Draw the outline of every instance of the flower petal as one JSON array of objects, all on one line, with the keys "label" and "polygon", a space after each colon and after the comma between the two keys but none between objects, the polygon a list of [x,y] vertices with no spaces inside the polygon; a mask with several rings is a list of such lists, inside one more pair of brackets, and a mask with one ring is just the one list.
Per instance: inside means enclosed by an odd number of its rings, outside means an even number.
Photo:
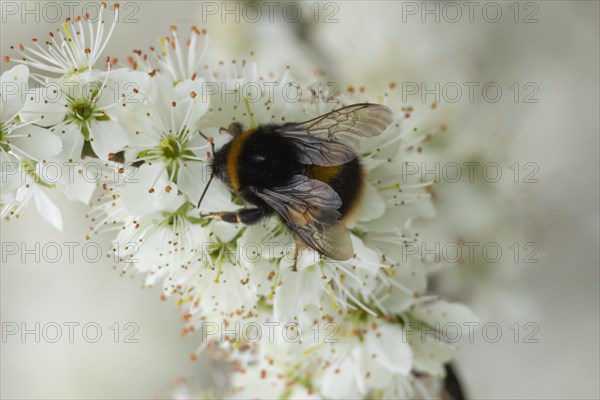
[{"label": "flower petal", "polygon": [[415,305],[412,311],[414,318],[422,321],[433,327],[438,324],[443,328],[445,324],[451,323],[461,325],[465,323],[475,323],[480,321],[475,314],[465,305],[458,303],[451,303],[444,300],[437,300],[430,303]]},{"label": "flower petal", "polygon": [[376,362],[382,365],[390,372],[404,375],[408,375],[412,367],[413,358],[412,351],[407,341],[401,326],[388,323],[382,323],[374,330],[370,329],[365,336],[365,340],[370,355],[375,354]]},{"label": "flower petal", "polygon": [[62,152],[53,159],[70,162],[78,162],[82,157],[82,151],[84,144],[84,138],[78,125],[74,124],[68,124],[54,129],[53,132],[59,136],[62,142]]},{"label": "flower petal", "polygon": [[179,169],[177,179],[178,186],[181,191],[188,196],[188,199],[192,202],[197,202],[209,179],[210,175],[210,170],[207,166],[207,163],[193,161],[189,161],[182,164]]},{"label": "flower petal", "polygon": [[375,219],[381,217],[385,213],[386,209],[385,201],[374,186],[369,183],[365,183],[364,192],[363,196],[357,217],[358,220],[363,221],[367,221]]},{"label": "flower petal", "polygon": [[94,121],[90,123],[91,144],[94,151],[99,158],[103,160],[108,160],[109,153],[116,153],[124,149],[124,148],[129,142],[127,136],[121,126],[117,122],[110,120],[112,121]]},{"label": "flower petal", "polygon": [[43,160],[59,154],[62,149],[62,143],[59,137],[47,129],[33,125],[27,125],[16,129],[11,132],[9,143],[13,151],[18,155],[26,159],[33,157],[36,160]]},{"label": "flower petal", "polygon": [[95,165],[90,168],[91,165],[100,162],[95,159],[87,159],[82,165],[62,164],[60,179],[57,183],[57,187],[71,200],[76,201],[80,201],[85,204],[89,204],[95,190],[98,177],[93,175],[93,171],[97,171],[99,167]]},{"label": "flower petal", "polygon": [[27,89],[27,85],[29,76],[29,69],[24,65],[18,65],[2,74],[0,78],[0,96],[2,99],[2,105],[0,113],[0,120],[5,123],[14,118],[23,108],[25,101],[24,93]]},{"label": "flower petal", "polygon": [[30,122],[33,121],[39,125],[46,126],[53,126],[63,121],[68,111],[64,98],[65,95],[61,92],[58,93],[56,99],[48,98],[51,85],[41,88],[35,88],[30,90],[28,94],[24,105],[20,115],[24,121]]},{"label": "flower petal", "polygon": [[321,384],[321,391],[325,398],[341,399],[356,397],[357,386],[354,372],[355,368],[353,360],[349,357],[347,357],[338,365],[330,365],[325,371]]},{"label": "flower petal", "polygon": [[1,164],[0,179],[1,186],[0,195],[0,201],[5,204],[12,203],[16,198],[18,188],[24,185],[26,179],[22,170],[18,159],[13,155],[0,150],[0,166]]},{"label": "flower petal", "polygon": [[184,201],[183,196],[177,196],[177,186],[173,183],[168,181],[167,174],[164,164],[159,162],[151,164],[144,164],[140,166],[136,173],[129,175],[131,182],[125,185],[123,192],[123,204],[128,213],[132,215],[145,215],[157,211],[175,211]]},{"label": "flower petal", "polygon": [[443,377],[445,372],[444,365],[447,362],[451,359],[455,352],[453,348],[447,344],[441,341],[437,340],[432,336],[425,336],[420,334],[409,335],[409,341],[413,349],[414,357],[414,366],[416,370],[430,374],[437,377]]},{"label": "flower petal", "polygon": [[[232,201],[232,194],[226,185],[217,179],[213,179],[210,187],[201,205],[201,213],[211,212],[230,211],[235,211],[241,207]],[[194,202],[192,197],[190,200]]]},{"label": "flower petal", "polygon": [[36,185],[31,188],[34,192],[33,196],[36,204],[36,207],[40,215],[53,226],[61,232],[63,231],[63,222],[62,215],[59,208],[55,205],[39,186]]}]

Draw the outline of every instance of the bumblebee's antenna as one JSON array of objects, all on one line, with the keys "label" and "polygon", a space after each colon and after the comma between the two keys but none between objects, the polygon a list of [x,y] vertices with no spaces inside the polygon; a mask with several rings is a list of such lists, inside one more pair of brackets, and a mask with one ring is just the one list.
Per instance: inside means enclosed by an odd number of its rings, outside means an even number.
[{"label": "bumblebee's antenna", "polygon": [[[206,185],[202,193],[197,205],[197,208],[199,208],[203,199],[205,196],[211,183],[214,176],[214,170],[215,169],[211,170],[211,174],[209,180]],[[211,145],[212,157],[214,157],[215,153],[215,149],[214,140],[212,137],[208,137],[205,135],[200,131],[199,130],[199,134]]]},{"label": "bumblebee's antenna", "polygon": [[198,202],[197,207],[198,209],[200,206],[202,201],[206,194],[212,180],[214,176],[214,173],[211,173],[209,180],[203,191],[203,192]]}]

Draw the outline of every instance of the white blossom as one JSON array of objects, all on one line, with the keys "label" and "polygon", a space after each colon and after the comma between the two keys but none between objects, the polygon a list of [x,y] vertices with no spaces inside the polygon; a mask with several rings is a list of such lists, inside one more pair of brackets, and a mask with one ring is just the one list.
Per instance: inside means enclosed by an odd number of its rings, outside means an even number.
[{"label": "white blossom", "polygon": [[169,181],[175,183],[191,202],[197,202],[208,178],[207,160],[210,155],[210,144],[200,133],[198,124],[209,106],[203,100],[203,88],[201,79],[183,81],[175,85],[164,75],[156,75],[151,80],[148,93],[144,93],[145,99],[143,103],[136,106],[134,111],[128,112],[128,118],[124,124],[130,143],[125,146],[125,159],[129,162],[145,162],[141,168],[148,172],[147,176],[149,185],[145,190],[147,196],[150,189],[163,190],[154,186],[159,174],[151,174],[150,165],[154,171],[166,171]]},{"label": "white blossom", "polygon": [[136,95],[139,87],[144,85],[144,74],[131,72],[122,69],[108,72],[101,78],[86,74],[52,80],[48,80],[44,86],[35,89],[28,95],[23,111],[24,118],[29,121],[36,121],[40,124],[51,128],[53,132],[59,135],[65,144],[63,151],[59,158],[63,160],[79,160],[85,151],[84,147],[87,141],[91,148],[87,155],[94,155],[105,161],[111,155],[123,150],[129,141],[123,126],[127,106],[138,102]]},{"label": "white blossom", "polygon": [[208,44],[208,37],[205,29],[201,30],[194,26],[191,27],[189,37],[184,44],[179,37],[176,26],[170,26],[171,35],[160,37],[159,42],[160,46],[158,50],[152,45],[147,53],[140,50],[135,50],[132,56],[128,57],[128,61],[132,69],[145,71],[153,74],[157,71],[169,77],[175,85],[183,80],[194,80],[198,75]]},{"label": "white blossom", "polygon": [[61,140],[48,130],[36,125],[42,122],[41,118],[34,119],[24,122],[22,116],[25,104],[25,96],[28,89],[29,69],[25,66],[16,66],[2,74],[0,78],[0,95],[2,99],[2,105],[0,113],[0,150],[6,153],[10,152],[21,159],[28,159],[38,161],[58,154],[62,148]]},{"label": "white blossom", "polygon": [[98,8],[98,15],[91,18],[89,14],[78,16],[73,19],[69,18],[62,24],[62,28],[49,33],[49,37],[42,45],[42,40],[33,39],[30,45],[19,44],[10,48],[21,57],[12,57],[5,55],[4,60],[23,64],[40,71],[42,74],[36,74],[37,79],[43,82],[46,77],[63,77],[72,76],[84,73],[88,75],[97,73],[94,69],[98,60],[102,57],[104,51],[110,39],[119,19],[119,3],[114,3],[112,7],[114,11],[112,23],[107,27],[104,17],[107,7],[107,3],[101,2]]}]

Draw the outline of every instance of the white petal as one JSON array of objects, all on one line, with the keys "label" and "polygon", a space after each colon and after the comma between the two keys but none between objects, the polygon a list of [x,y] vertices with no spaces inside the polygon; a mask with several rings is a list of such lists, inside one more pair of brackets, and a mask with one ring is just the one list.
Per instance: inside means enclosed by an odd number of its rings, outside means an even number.
[{"label": "white petal", "polygon": [[[187,80],[178,83],[175,87],[175,97],[178,104],[178,109],[181,106],[180,110],[182,111],[182,121],[188,110],[191,104],[191,111],[189,128],[194,132],[197,128],[197,123],[200,117],[202,117],[208,110],[209,104],[208,97],[203,94],[204,81],[201,79],[197,79],[193,81]],[[190,95],[191,91],[196,93],[196,97],[192,98]]]},{"label": "white petal", "polygon": [[412,367],[413,356],[412,351],[407,341],[401,326],[388,323],[381,323],[376,330],[370,329],[365,336],[365,340],[370,355],[376,354],[376,363],[383,365],[390,372],[404,375],[408,375]]},{"label": "white petal", "polygon": [[465,323],[476,323],[480,321],[475,314],[465,305],[458,303],[451,303],[444,300],[437,300],[430,303],[416,305],[412,311],[414,318],[422,321],[433,327],[437,324],[438,322],[442,329],[448,323],[463,325]]},{"label": "white petal", "polygon": [[325,371],[321,385],[321,391],[326,398],[338,399],[351,398],[356,398],[357,387],[354,372],[354,364],[350,357],[346,357],[339,365],[330,365]]},{"label": "white petal", "polygon": [[0,176],[0,182],[1,186],[0,195],[0,199],[2,203],[10,203],[15,200],[18,188],[24,185],[26,180],[18,159],[13,155],[0,150],[0,163],[1,167]]},{"label": "white petal", "polygon": [[[33,125],[27,125],[19,128],[12,131],[9,137],[9,144],[14,146],[14,151],[18,154],[21,149],[23,153],[19,154],[27,159],[32,157],[36,160],[43,160],[59,154],[62,149],[62,143],[59,137],[47,129]],[[16,135],[25,137],[12,137]]]},{"label": "white petal", "polygon": [[29,75],[29,69],[24,65],[18,65],[2,74],[0,78],[0,96],[2,100],[2,103],[0,115],[0,120],[5,123],[15,117],[20,112],[24,105],[25,99],[24,94],[27,90],[27,86]]},{"label": "white petal", "polygon": [[165,245],[163,241],[164,236],[161,229],[151,232],[151,236],[146,236],[137,248],[137,252],[135,256],[136,261],[136,267],[139,271],[144,272],[150,271],[161,259],[160,254],[165,250]]},{"label": "white petal", "polygon": [[[276,218],[268,218],[258,224],[247,227],[243,235],[240,239],[239,244],[243,248],[249,248],[249,251],[256,250],[256,245],[259,244],[262,257],[261,260],[254,260],[255,264],[261,261],[268,263],[275,261],[275,259],[280,258],[284,255],[284,251],[288,250],[291,251],[290,257],[293,257],[293,238],[288,234],[287,230],[283,230],[279,229],[280,223]],[[273,235],[274,229],[278,229],[278,235]],[[285,268],[291,267],[288,264]]]},{"label": "white petal", "polygon": [[61,161],[70,162],[80,162],[85,139],[82,134],[78,125],[74,124],[70,124],[66,125],[62,125],[52,131],[59,136],[62,142],[62,150],[60,154],[53,158]]},{"label": "white petal", "polygon": [[234,224],[216,219],[211,223],[210,228],[211,232],[222,242],[228,242],[232,240],[239,232],[240,228],[239,224]]},{"label": "white petal", "polygon": [[444,373],[445,373],[444,364],[452,358],[455,352],[453,348],[442,341],[436,342],[436,339],[432,336],[427,336],[423,337],[420,333],[413,335],[409,335],[409,340],[413,349],[414,357],[414,366],[416,370],[430,374],[436,377],[443,377]]},{"label": "white petal", "polygon": [[231,193],[227,186],[218,179],[213,179],[213,180],[202,203],[200,208],[202,213],[211,212],[230,211],[234,211],[242,207],[233,202]]},{"label": "white petal", "polygon": [[300,316],[303,308],[310,304],[319,304],[319,300],[323,292],[321,278],[322,274],[313,269],[307,269],[295,272],[290,269],[281,270],[281,277],[280,284],[277,286],[274,298],[274,311],[277,321],[291,321]]},{"label": "white petal", "polygon": [[36,185],[31,188],[35,191],[33,197],[34,197],[37,209],[40,215],[53,226],[57,229],[62,232],[63,230],[63,222],[62,215],[59,209],[50,199],[43,191],[41,188]]},{"label": "white petal", "polygon": [[400,263],[393,269],[394,273],[394,278],[404,286],[411,290],[420,294],[425,291],[427,284],[426,268],[419,258],[415,257],[411,257],[405,261]]},{"label": "white petal", "polygon": [[112,121],[93,121],[90,125],[90,134],[92,139],[91,144],[93,149],[100,159],[107,160],[110,153],[116,153],[124,149],[124,148],[129,142],[128,138],[121,126],[117,122],[110,120]]},{"label": "white petal", "polygon": [[99,166],[95,165],[91,167],[88,165],[100,163],[98,160],[88,159],[80,165],[61,164],[62,167],[60,179],[57,183],[57,187],[71,200],[84,202],[83,203],[88,205],[97,185],[96,184],[98,178],[92,175],[97,171]]},{"label": "white petal", "polygon": [[207,163],[189,161],[184,164],[182,164],[178,172],[177,181],[179,189],[188,196],[189,200],[194,203],[198,201],[202,192],[208,181],[210,174],[210,170],[207,166]]},{"label": "white petal", "polygon": [[[302,271],[314,265],[319,262],[321,257],[318,252],[310,248],[306,248],[299,254],[296,267],[297,267],[298,271]],[[283,237],[284,244],[283,242],[284,251],[288,251],[287,252],[286,258],[293,262],[293,258],[295,250],[295,246],[291,246],[292,242],[289,237]]]},{"label": "white petal", "polygon": [[364,193],[363,196],[357,217],[357,219],[363,221],[367,221],[375,219],[380,217],[384,214],[386,210],[385,201],[374,186],[369,183],[365,183]]},{"label": "white petal", "polygon": [[43,126],[53,126],[63,121],[68,111],[64,98],[65,95],[61,92],[56,94],[57,98],[49,98],[49,91],[52,86],[47,87],[31,89],[28,94],[22,111],[21,116],[24,121],[36,121],[37,124]]},{"label": "white petal", "polygon": [[182,204],[183,200],[182,196],[177,196],[177,186],[173,183],[168,181],[166,170],[163,163],[153,163],[152,165],[144,164],[139,168],[135,174],[128,175],[131,181],[124,186],[123,193],[123,204],[128,213],[132,215],[145,215],[159,210],[166,211],[174,211]]},{"label": "white petal", "polygon": [[[102,109],[114,103],[116,99],[122,99],[127,106],[125,107],[120,106],[112,109],[111,111],[116,110],[119,115],[121,110],[126,110],[129,105],[140,104],[143,100],[142,94],[147,92],[150,78],[147,73],[138,71],[128,71],[125,67],[117,70],[111,70],[109,74],[109,81],[108,86],[101,91],[96,103],[98,108]],[[134,89],[138,91],[137,94],[133,92]]]},{"label": "white petal", "polygon": [[368,270],[374,273],[381,267],[381,258],[378,252],[369,247],[367,247],[361,239],[354,235],[351,235],[352,244],[354,249],[355,253],[360,260],[358,267]]}]

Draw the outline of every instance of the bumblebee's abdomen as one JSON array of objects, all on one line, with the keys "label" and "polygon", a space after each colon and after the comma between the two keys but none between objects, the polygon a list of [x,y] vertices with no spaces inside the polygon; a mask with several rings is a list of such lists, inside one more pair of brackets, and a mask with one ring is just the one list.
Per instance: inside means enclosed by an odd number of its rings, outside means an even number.
[{"label": "bumblebee's abdomen", "polygon": [[338,211],[341,213],[343,219],[347,219],[359,205],[363,190],[363,170],[357,157],[351,161],[343,165],[327,167],[315,165],[308,166],[306,175],[310,178],[317,179],[326,183],[339,195],[342,201],[342,205]]}]

